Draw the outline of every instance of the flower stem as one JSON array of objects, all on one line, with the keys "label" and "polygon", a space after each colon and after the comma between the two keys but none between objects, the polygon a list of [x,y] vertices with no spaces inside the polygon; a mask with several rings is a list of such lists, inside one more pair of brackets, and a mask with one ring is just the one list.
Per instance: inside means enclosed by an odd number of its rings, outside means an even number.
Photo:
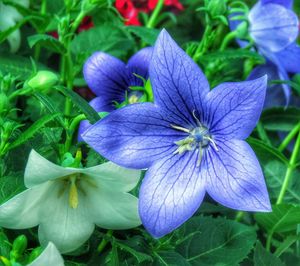
[{"label": "flower stem", "polygon": [[272,146],[271,142],[264,128],[262,123],[260,122],[258,122],[257,127],[258,134],[261,140],[262,140],[268,144],[268,145]]},{"label": "flower stem", "polygon": [[162,8],[164,4],[164,0],[159,0],[149,20],[146,25],[147,28],[154,28],[156,25],[157,18],[159,15]]},{"label": "flower stem", "polygon": [[228,33],[223,40],[223,41],[221,45],[219,50],[222,51],[224,51],[232,40],[236,38],[237,33],[235,31],[231,31],[233,32]]},{"label": "flower stem", "polygon": [[207,24],[201,40],[194,54],[193,59],[195,61],[197,61],[199,57],[205,53],[207,51],[208,47],[207,43],[210,35],[212,32],[212,27],[208,24]]},{"label": "flower stem", "polygon": [[68,152],[71,146],[72,138],[73,140],[73,135],[76,129],[81,121],[86,119],[85,115],[83,114],[79,114],[81,115],[76,116],[72,121],[68,129],[68,133],[66,137],[65,148],[65,152]]},{"label": "flower stem", "polygon": [[[104,249],[108,243],[109,241],[105,238],[103,238],[101,242],[97,248],[98,253],[101,253]],[[111,237],[113,234],[113,230],[108,230],[106,234],[107,237]]]},{"label": "flower stem", "polygon": [[300,124],[299,122],[285,138],[282,142],[278,148],[278,150],[282,152],[289,144],[299,131],[300,129]]},{"label": "flower stem", "polygon": [[289,163],[286,173],[284,181],[282,185],[281,190],[278,197],[276,204],[281,204],[289,184],[294,169],[296,164],[300,149],[300,131],[297,132],[299,132],[298,135]]}]

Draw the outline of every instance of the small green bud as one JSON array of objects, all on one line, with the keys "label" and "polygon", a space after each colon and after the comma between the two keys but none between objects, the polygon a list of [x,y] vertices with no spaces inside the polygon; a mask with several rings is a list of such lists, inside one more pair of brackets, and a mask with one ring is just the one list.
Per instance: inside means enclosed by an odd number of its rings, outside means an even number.
[{"label": "small green bud", "polygon": [[226,1],[224,0],[209,0],[207,4],[207,8],[208,12],[212,18],[225,15],[227,11]]},{"label": "small green bud", "polygon": [[245,39],[249,38],[248,29],[248,22],[244,21],[243,22],[239,24],[239,26],[235,29],[237,30],[235,30],[237,34],[236,37],[241,39]]},{"label": "small green bud", "polygon": [[36,75],[28,81],[27,85],[34,89],[39,90],[44,90],[46,91],[50,89],[55,85],[57,84],[58,80],[59,80],[57,75],[54,73],[50,71],[42,70],[43,71],[38,71]]},{"label": "small green bud", "polygon": [[4,92],[0,92],[0,114],[2,114],[6,113],[9,109],[9,99],[5,93]]},{"label": "small green bud", "polygon": [[41,256],[39,255],[43,252],[43,248],[42,247],[38,247],[34,249],[33,249],[29,256],[28,261],[28,263],[30,263],[35,260],[38,256]]},{"label": "small green bud", "polygon": [[27,239],[25,235],[21,235],[17,237],[14,241],[12,245],[12,251],[13,251],[20,255],[23,254],[23,253],[27,247]]}]

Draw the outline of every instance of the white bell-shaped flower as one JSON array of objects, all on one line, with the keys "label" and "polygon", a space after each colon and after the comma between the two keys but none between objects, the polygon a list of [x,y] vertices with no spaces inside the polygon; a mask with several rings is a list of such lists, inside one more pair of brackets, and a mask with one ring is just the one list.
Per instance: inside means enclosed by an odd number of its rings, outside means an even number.
[{"label": "white bell-shaped flower", "polygon": [[73,251],[82,245],[90,236],[93,233],[95,225],[107,229],[127,229],[135,227],[141,224],[138,212],[138,199],[127,192],[133,189],[137,184],[139,180],[141,172],[137,170],[126,169],[110,162],[105,163],[94,167],[86,168],[78,168],[64,167],[54,164],[32,150],[29,156],[24,177],[25,185],[28,189],[14,197],[0,206],[0,226],[13,229],[21,229],[30,228],[39,225],[38,233],[40,242],[42,246],[46,246],[50,240],[56,245],[60,252],[65,253]]}]

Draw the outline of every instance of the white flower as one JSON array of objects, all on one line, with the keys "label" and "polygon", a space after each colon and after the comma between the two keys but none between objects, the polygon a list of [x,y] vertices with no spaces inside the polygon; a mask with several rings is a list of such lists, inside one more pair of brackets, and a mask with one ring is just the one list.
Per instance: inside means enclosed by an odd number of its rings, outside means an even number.
[{"label": "white flower", "polygon": [[52,242],[49,242],[49,243],[45,249],[40,255],[39,257],[38,257],[33,261],[29,264],[26,266],[64,266],[64,262],[62,257],[59,252],[55,246]]},{"label": "white flower", "polygon": [[121,167],[109,162],[93,167],[83,169],[58,166],[47,160],[36,152],[32,150],[29,156],[24,177],[25,185],[28,189],[11,199],[7,202],[0,206],[0,226],[13,229],[21,229],[30,228],[39,225],[38,235],[41,245],[46,246],[49,241],[52,241],[62,253],[70,252],[81,246],[90,236],[94,230],[95,224],[102,228],[109,229],[127,229],[135,227],[141,224],[138,214],[138,199],[127,192],[133,189],[137,184],[139,180],[141,171],[136,170],[132,170]]},{"label": "white flower", "polygon": [[[8,29],[15,26],[17,22],[19,22],[24,17],[13,7],[8,5],[4,5],[1,0],[0,3],[0,32]],[[9,43],[11,48],[11,52],[15,52],[19,49],[21,41],[20,31],[21,30],[17,29],[11,33],[8,37],[7,39]],[[29,7],[29,0],[15,0],[12,2],[14,2],[25,7]]]}]

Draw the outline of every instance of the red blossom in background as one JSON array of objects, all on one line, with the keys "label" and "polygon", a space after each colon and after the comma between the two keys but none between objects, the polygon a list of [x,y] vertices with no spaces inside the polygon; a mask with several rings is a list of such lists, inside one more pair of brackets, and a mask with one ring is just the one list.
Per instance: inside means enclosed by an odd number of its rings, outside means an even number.
[{"label": "red blossom in background", "polygon": [[[155,8],[158,2],[158,0],[139,0],[141,1],[133,0],[116,0],[115,5],[120,14],[126,19],[125,25],[133,25],[137,26],[141,25],[141,24],[138,18],[138,15],[140,12],[149,13]],[[165,0],[163,5],[179,10],[183,10],[183,7],[179,0]]]}]

